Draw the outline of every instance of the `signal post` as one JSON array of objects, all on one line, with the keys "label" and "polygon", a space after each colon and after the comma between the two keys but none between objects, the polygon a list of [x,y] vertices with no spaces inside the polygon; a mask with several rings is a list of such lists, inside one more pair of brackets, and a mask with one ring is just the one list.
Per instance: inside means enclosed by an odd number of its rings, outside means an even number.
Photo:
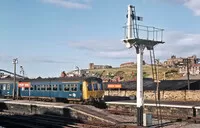
[{"label": "signal post", "polygon": [[141,17],[136,16],[136,14],[135,7],[131,5],[128,5],[127,24],[124,28],[125,28],[125,37],[123,40],[124,43],[127,48],[131,48],[134,46],[136,50],[137,58],[137,92],[136,96],[137,102],[137,125],[139,126],[143,126],[143,108],[144,104],[143,87],[143,53],[145,48],[147,48],[147,50],[152,50],[154,46],[161,43],[161,44],[165,43],[162,41],[163,35],[163,29],[161,29],[149,26],[138,25],[137,22],[143,20],[143,18]]}]

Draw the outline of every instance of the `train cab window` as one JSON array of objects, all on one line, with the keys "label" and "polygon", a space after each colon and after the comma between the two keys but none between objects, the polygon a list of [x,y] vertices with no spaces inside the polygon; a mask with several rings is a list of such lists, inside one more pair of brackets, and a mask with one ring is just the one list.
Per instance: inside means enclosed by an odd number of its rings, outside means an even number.
[{"label": "train cab window", "polygon": [[47,88],[47,90],[51,90],[51,85],[48,85]]},{"label": "train cab window", "polygon": [[88,86],[88,91],[92,91],[92,85],[90,83]]},{"label": "train cab window", "polygon": [[10,84],[7,84],[7,90],[10,90]]},{"label": "train cab window", "polygon": [[94,90],[98,90],[97,84],[96,83],[94,84],[93,85]]},{"label": "train cab window", "polygon": [[62,89],[62,85],[59,85],[59,91],[64,91]]},{"label": "train cab window", "polygon": [[102,84],[99,84],[98,82],[98,88],[99,90],[103,90]]},{"label": "train cab window", "polygon": [[77,91],[77,84],[71,84],[71,91]]},{"label": "train cab window", "polygon": [[57,85],[53,85],[53,91],[57,91]]},{"label": "train cab window", "polygon": [[6,84],[3,84],[3,90],[6,90]]},{"label": "train cab window", "polygon": [[67,84],[65,85],[64,86],[64,91],[69,91],[70,87],[71,86]]},{"label": "train cab window", "polygon": [[25,90],[29,90],[29,88],[25,88]]},{"label": "train cab window", "polygon": [[40,85],[37,85],[37,90],[40,90]]},{"label": "train cab window", "polygon": [[41,90],[45,90],[45,85],[41,85]]}]

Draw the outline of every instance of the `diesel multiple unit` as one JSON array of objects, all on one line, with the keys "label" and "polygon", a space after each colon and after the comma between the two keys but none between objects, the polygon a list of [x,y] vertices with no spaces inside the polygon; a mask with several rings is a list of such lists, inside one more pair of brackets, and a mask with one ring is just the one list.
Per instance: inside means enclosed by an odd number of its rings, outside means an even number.
[{"label": "diesel multiple unit", "polygon": [[13,96],[13,92],[18,95],[19,98],[39,98],[43,99],[47,98],[54,99],[63,99],[71,101],[84,101],[99,100],[103,97],[104,93],[102,81],[100,78],[94,77],[71,77],[67,78],[60,78],[30,79],[17,79],[16,86],[14,90],[14,84],[13,79],[1,79],[0,82],[0,96],[7,97],[11,97]]}]

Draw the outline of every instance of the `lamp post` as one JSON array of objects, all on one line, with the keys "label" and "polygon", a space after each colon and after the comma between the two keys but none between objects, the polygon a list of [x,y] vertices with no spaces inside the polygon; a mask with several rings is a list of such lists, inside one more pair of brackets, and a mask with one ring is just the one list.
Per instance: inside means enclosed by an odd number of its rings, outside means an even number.
[{"label": "lamp post", "polygon": [[187,80],[188,86],[188,90],[190,90],[190,78],[189,65],[189,59],[187,57]]},{"label": "lamp post", "polygon": [[20,66],[20,70],[21,68],[20,73],[20,75],[21,73],[24,79],[25,72],[23,66]]},{"label": "lamp post", "polygon": [[14,84],[13,89],[13,100],[15,100],[16,96],[16,89],[17,87],[17,100],[18,98],[18,86],[16,87],[16,64],[18,63],[18,59],[16,57],[14,60],[13,58],[14,70],[14,82],[13,86]]},{"label": "lamp post", "polygon": [[79,77],[80,75],[80,69],[77,65],[76,68],[78,72]]}]

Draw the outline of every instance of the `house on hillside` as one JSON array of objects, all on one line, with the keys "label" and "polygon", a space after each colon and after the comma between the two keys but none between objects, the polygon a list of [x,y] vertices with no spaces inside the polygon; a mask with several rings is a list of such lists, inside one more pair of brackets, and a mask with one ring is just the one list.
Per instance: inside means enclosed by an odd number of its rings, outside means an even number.
[{"label": "house on hillside", "polygon": [[96,65],[93,63],[89,63],[89,69],[105,69],[112,68],[112,66],[108,65]]}]

